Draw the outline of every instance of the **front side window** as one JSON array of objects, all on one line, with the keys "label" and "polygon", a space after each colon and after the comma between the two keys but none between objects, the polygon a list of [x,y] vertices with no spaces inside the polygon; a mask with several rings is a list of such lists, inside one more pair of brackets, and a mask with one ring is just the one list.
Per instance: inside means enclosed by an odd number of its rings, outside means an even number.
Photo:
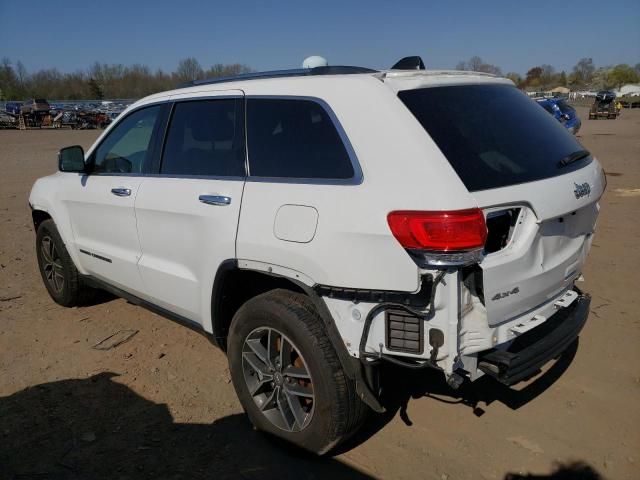
[{"label": "front side window", "polygon": [[255,98],[247,101],[247,132],[250,175],[260,177],[279,177],[309,179],[349,179],[354,177],[354,169],[346,148],[331,118],[325,109],[317,102],[303,99]]},{"label": "front side window", "polygon": [[146,156],[149,150],[152,135],[161,107],[157,105],[136,111],[129,115],[114,128],[96,150],[94,161],[94,173],[141,173]]},{"label": "front side window", "polygon": [[160,173],[171,175],[220,176],[245,176],[244,136],[242,108],[242,100],[232,98],[181,102],[175,105],[166,140]]}]

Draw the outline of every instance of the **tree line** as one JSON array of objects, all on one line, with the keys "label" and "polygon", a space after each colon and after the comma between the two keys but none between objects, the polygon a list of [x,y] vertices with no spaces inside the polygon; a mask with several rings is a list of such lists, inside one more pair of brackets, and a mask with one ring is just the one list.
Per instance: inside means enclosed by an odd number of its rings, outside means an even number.
[{"label": "tree line", "polygon": [[120,64],[109,64],[96,62],[87,69],[64,74],[55,68],[42,69],[30,74],[20,60],[14,63],[6,57],[0,61],[0,100],[21,100],[29,98],[43,98],[59,100],[73,100],[113,98],[130,99],[140,98],[153,93],[174,88],[178,85],[193,80],[228,76],[251,72],[251,68],[242,64],[215,64],[207,69],[203,68],[196,58],[191,57],[181,60],[174,72],[166,72],[160,69],[153,71],[146,65],[138,64],[127,66]]},{"label": "tree line", "polygon": [[[71,100],[117,98],[140,98],[149,94],[174,88],[178,85],[193,80],[228,76],[251,72],[251,68],[242,64],[215,64],[206,70],[194,57],[185,58],[179,62],[175,71],[167,72],[160,69],[153,71],[146,65],[136,64],[129,66],[96,62],[87,69],[64,74],[55,68],[43,69],[30,73],[21,61],[13,62],[5,57],[0,62],[0,100],[22,100],[28,98],[45,98],[59,100]],[[585,89],[594,90],[618,88],[626,83],[640,83],[640,63],[633,66],[622,64],[612,66],[596,67],[591,58],[581,58],[569,72],[556,70],[552,65],[544,64],[532,67],[523,75],[510,71],[505,76],[513,81],[519,88],[531,90],[546,90],[562,85],[575,90]],[[485,62],[479,55],[457,64],[455,69],[484,72],[503,76],[501,67]]]},{"label": "tree line", "polygon": [[[620,64],[613,66],[596,67],[592,58],[581,58],[569,73],[563,70],[558,72],[552,65],[544,64],[530,68],[524,76],[516,72],[509,72],[504,76],[510,79],[521,89],[545,91],[560,86],[569,88],[573,90],[597,90],[617,88],[629,83],[640,83],[640,62],[634,66],[626,64]],[[502,75],[500,67],[485,62],[477,55],[466,61],[462,61],[457,64],[456,69],[461,70],[467,70]]]}]

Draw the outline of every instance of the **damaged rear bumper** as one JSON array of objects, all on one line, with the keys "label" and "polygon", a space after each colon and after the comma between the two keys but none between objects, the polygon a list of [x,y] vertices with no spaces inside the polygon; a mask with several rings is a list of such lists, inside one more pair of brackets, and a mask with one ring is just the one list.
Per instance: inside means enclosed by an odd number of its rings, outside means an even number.
[{"label": "damaged rear bumper", "polygon": [[541,325],[519,336],[505,350],[495,349],[485,351],[478,354],[478,369],[506,385],[512,385],[537,373],[544,364],[557,357],[562,353],[575,341],[587,320],[591,298],[588,294],[581,294],[570,306],[561,309]]}]

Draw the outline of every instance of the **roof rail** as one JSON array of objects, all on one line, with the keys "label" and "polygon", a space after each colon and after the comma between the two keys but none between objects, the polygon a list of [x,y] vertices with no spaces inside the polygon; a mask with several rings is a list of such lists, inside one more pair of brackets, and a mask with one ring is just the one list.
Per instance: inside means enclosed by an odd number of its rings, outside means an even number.
[{"label": "roof rail", "polygon": [[178,85],[177,88],[184,88],[196,86],[241,81],[272,78],[287,77],[322,75],[335,75],[352,74],[375,73],[378,71],[369,68],[353,66],[322,66],[309,69],[293,69],[246,73],[232,76],[190,81]]}]

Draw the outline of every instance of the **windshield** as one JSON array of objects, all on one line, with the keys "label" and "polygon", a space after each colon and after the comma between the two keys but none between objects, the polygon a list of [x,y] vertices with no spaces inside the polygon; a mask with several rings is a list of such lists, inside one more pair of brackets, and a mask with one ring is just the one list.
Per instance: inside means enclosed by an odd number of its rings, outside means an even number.
[{"label": "windshield", "polygon": [[584,148],[561,124],[515,87],[506,85],[463,85],[457,86],[436,87],[399,91],[399,97],[437,144],[469,191],[476,191],[507,186],[557,176],[583,167],[591,161],[591,155],[563,166],[559,161]]}]

